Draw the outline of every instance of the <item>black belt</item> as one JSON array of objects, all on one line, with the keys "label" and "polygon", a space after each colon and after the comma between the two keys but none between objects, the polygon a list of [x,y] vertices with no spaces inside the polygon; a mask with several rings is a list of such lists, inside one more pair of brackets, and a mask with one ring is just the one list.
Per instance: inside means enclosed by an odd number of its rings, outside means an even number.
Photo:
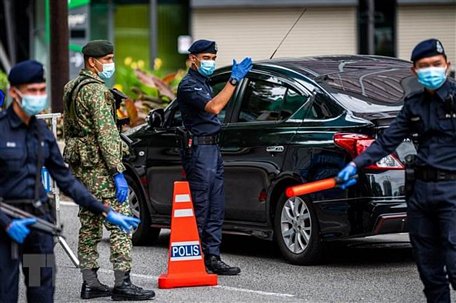
[{"label": "black belt", "polygon": [[215,145],[219,143],[219,135],[214,135],[210,136],[193,136],[192,139],[192,144],[195,145]]},{"label": "black belt", "polygon": [[415,175],[416,179],[424,181],[429,181],[433,182],[440,181],[445,181],[456,180],[456,172],[448,171],[434,168],[425,166],[423,167],[418,166],[415,171]]}]

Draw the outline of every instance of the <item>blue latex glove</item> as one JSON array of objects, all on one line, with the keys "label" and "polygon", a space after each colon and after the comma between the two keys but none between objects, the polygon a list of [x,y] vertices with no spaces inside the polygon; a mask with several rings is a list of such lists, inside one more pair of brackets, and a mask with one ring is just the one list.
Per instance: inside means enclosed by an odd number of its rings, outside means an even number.
[{"label": "blue latex glove", "polygon": [[233,63],[231,77],[239,81],[245,77],[247,73],[251,70],[252,66],[252,61],[250,57],[246,57],[239,63],[236,62],[236,60],[233,60]]},{"label": "blue latex glove", "polygon": [[352,162],[350,162],[345,168],[341,170],[337,176],[340,180],[344,182],[340,187],[340,188],[344,190],[349,187],[357,183],[357,179],[353,177],[357,174],[357,169],[356,165]]},{"label": "blue latex glove", "polygon": [[118,226],[118,227],[126,233],[129,233],[132,229],[136,229],[138,226],[140,222],[140,220],[136,218],[122,215],[112,210],[110,210],[107,215],[106,220],[111,223]]},{"label": "blue latex glove", "polygon": [[128,195],[128,185],[123,173],[119,173],[115,175],[114,174],[114,179],[116,190],[116,199],[121,203],[125,202]]},{"label": "blue latex glove", "polygon": [[30,232],[30,229],[26,226],[36,223],[36,218],[27,218],[23,219],[14,219],[8,227],[7,230],[8,235],[15,241],[20,244],[24,242],[24,240]]}]

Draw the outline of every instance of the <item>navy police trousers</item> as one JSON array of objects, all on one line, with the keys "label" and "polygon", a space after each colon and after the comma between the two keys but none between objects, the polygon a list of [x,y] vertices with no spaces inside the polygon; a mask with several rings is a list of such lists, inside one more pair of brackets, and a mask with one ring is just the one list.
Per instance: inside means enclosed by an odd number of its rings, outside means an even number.
[{"label": "navy police trousers", "polygon": [[424,285],[424,292],[428,302],[436,302],[442,303],[451,302],[449,284],[456,290],[456,181],[450,181],[428,182],[417,180],[415,184],[414,191],[409,200],[407,212],[408,218],[408,225],[411,242],[420,277]]},{"label": "navy police trousers", "polygon": [[223,179],[223,163],[218,145],[194,145],[191,149],[181,152],[183,165],[192,195],[193,204],[203,252],[206,256],[211,255],[219,256],[222,236],[222,228],[224,216],[224,209],[225,205]]},{"label": "navy police trousers", "polygon": [[[55,273],[55,260],[53,250],[54,245],[53,236],[32,230],[22,245],[17,245],[17,251],[12,244],[13,240],[2,230],[0,230],[0,302],[11,303],[18,302],[19,265],[22,264],[22,269],[27,292],[26,295],[28,303],[35,302],[44,303],[53,302]],[[18,258],[14,258],[11,254],[14,249],[17,253]]]}]

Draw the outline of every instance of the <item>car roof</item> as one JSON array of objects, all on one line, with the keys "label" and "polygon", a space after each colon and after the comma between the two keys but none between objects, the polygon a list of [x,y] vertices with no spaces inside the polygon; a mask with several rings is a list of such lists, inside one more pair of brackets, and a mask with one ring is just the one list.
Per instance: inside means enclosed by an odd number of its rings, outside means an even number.
[{"label": "car roof", "polygon": [[405,97],[420,88],[414,76],[411,71],[412,63],[408,61],[390,57],[370,55],[335,55],[331,56],[319,56],[295,58],[281,58],[256,61],[255,64],[257,67],[262,66],[274,69],[284,69],[291,70],[303,75],[319,84],[332,93],[343,93],[378,104],[391,105],[401,105]]},{"label": "car roof", "polygon": [[369,55],[334,55],[332,56],[318,56],[291,58],[280,58],[265,60],[255,61],[255,64],[284,67],[301,73],[312,79],[316,78],[320,78],[325,75],[333,74],[337,74],[367,71],[397,68],[411,69],[411,62],[395,58],[389,57]]}]

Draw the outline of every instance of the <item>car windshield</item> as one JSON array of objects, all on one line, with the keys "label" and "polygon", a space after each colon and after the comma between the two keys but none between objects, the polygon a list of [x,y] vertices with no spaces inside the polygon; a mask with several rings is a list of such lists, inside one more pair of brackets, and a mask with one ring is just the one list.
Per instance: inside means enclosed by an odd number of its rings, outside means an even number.
[{"label": "car windshield", "polygon": [[355,112],[373,113],[385,110],[386,106],[388,111],[394,111],[399,110],[403,104],[404,98],[412,92],[421,88],[409,68],[388,68],[386,69],[369,70],[354,72],[346,72],[329,74],[320,77],[316,80],[348,109]]}]

